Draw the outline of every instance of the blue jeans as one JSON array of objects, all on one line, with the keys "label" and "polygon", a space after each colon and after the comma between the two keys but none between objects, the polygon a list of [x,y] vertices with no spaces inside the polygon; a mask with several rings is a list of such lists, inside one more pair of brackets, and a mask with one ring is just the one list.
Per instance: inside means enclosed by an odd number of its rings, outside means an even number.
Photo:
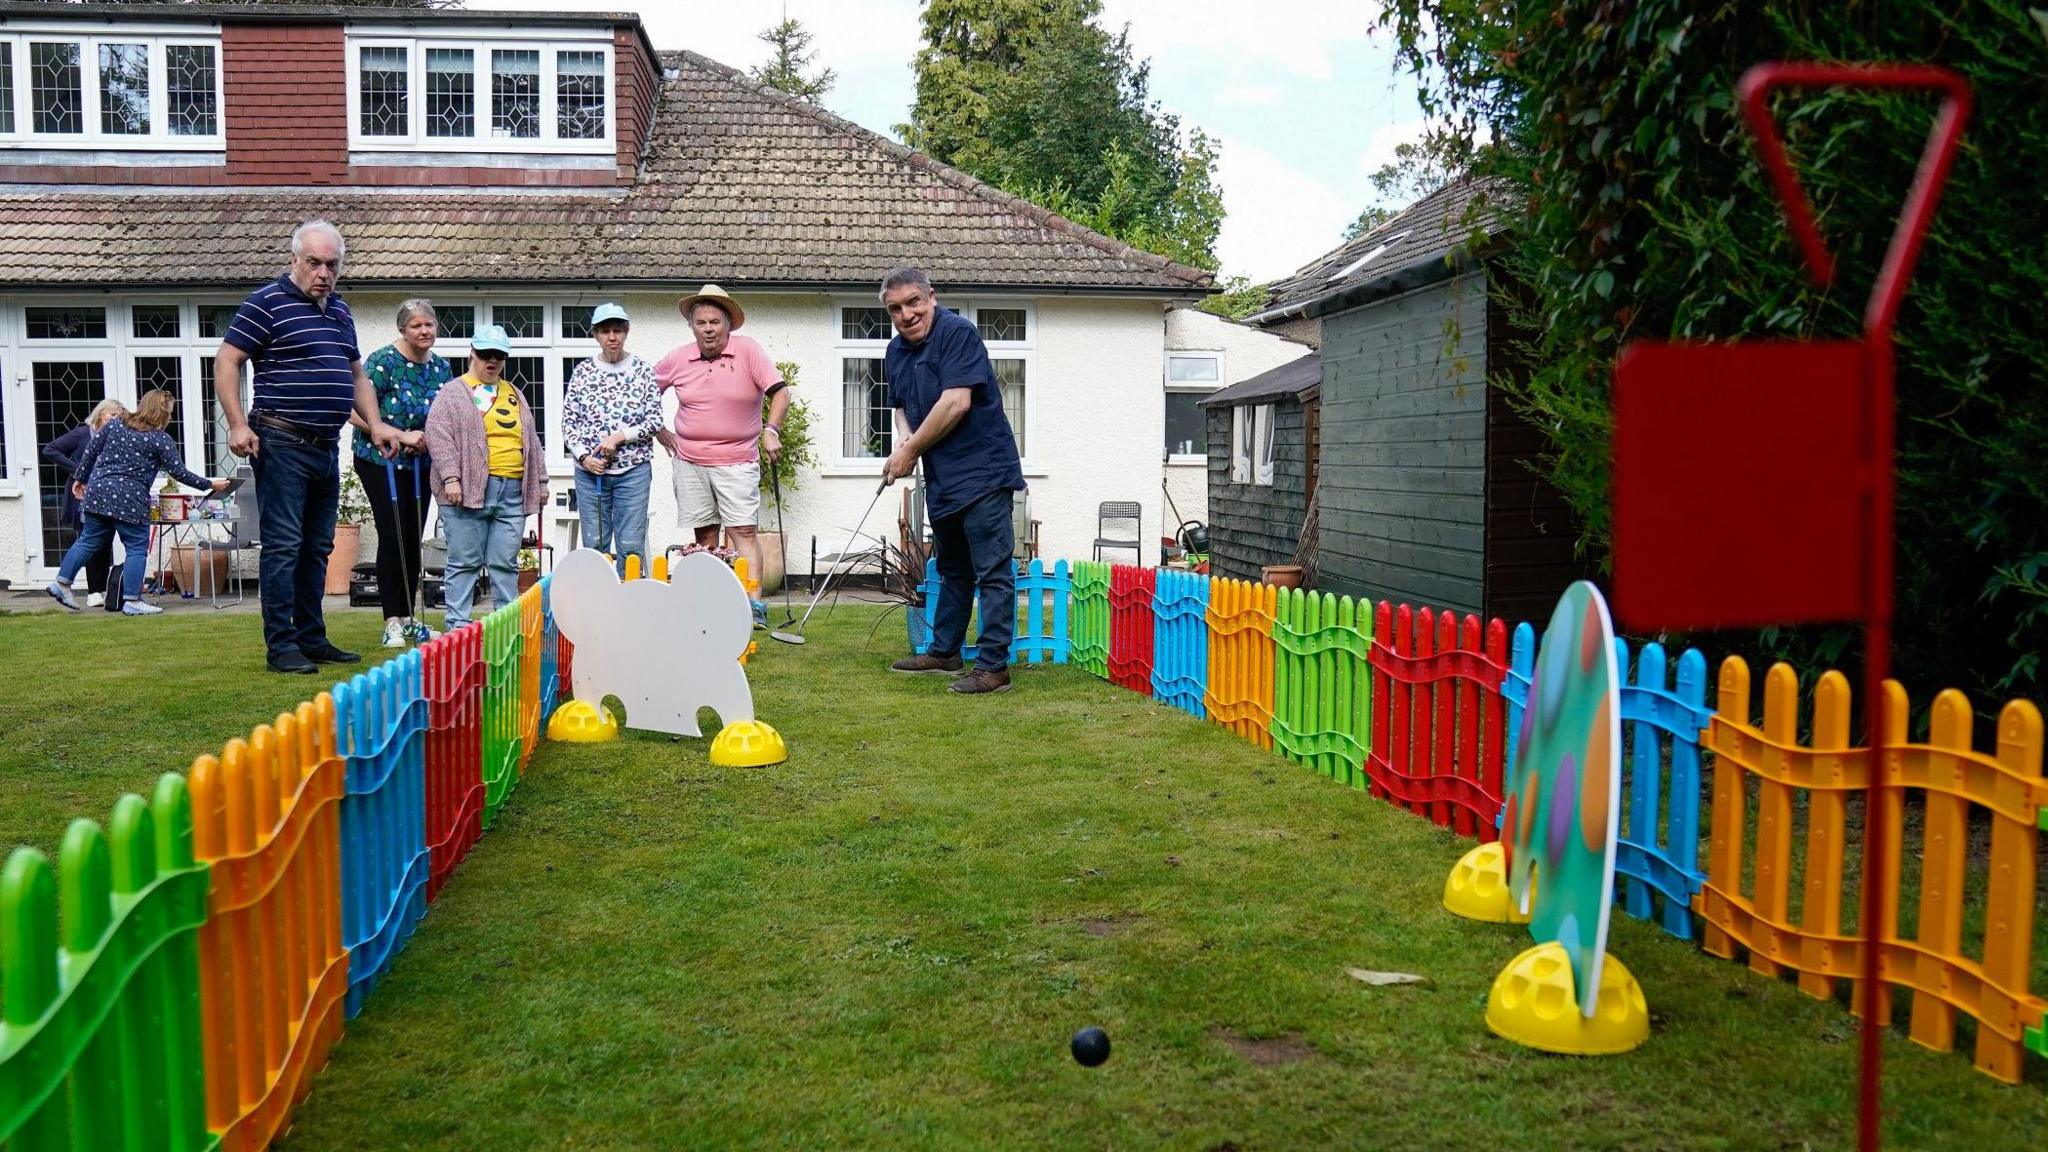
[{"label": "blue jeans", "polygon": [[651,561],[646,552],[648,513],[651,485],[651,464],[643,463],[622,473],[597,476],[579,468],[573,473],[583,546],[614,553],[619,574],[624,575],[627,554],[641,556],[643,576],[651,575]]},{"label": "blue jeans", "polygon": [[1012,492],[1001,488],[980,498],[959,513],[932,520],[931,529],[936,565],[941,581],[929,654],[943,658],[960,654],[967,625],[978,592],[981,626],[974,661],[976,668],[999,672],[1007,667],[1017,610],[1013,564]]},{"label": "blue jeans", "polygon": [[323,610],[326,570],[333,545],[340,486],[338,455],[335,443],[307,440],[271,427],[259,426],[260,448],[252,463],[258,501],[260,553],[259,584],[266,648],[271,657],[327,647]]},{"label": "blue jeans", "polygon": [[124,600],[137,600],[141,597],[148,567],[147,559],[150,531],[148,523],[129,523],[92,513],[84,513],[82,532],[61,561],[57,582],[67,587],[71,584],[78,570],[97,555],[110,554],[111,539],[116,533],[120,536],[126,553],[122,571],[122,596]]},{"label": "blue jeans", "polygon": [[469,622],[478,576],[487,570],[494,606],[503,607],[518,597],[517,558],[525,517],[521,479],[491,476],[487,478],[482,507],[473,509],[442,504],[441,509],[447,542],[445,627],[451,631]]}]

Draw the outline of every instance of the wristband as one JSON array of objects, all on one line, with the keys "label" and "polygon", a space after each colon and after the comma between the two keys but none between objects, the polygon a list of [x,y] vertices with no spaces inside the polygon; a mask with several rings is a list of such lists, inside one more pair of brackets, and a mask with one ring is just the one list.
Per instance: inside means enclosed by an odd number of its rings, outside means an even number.
[{"label": "wristband", "polygon": [[775,432],[779,437],[781,429],[779,425],[770,423],[765,426],[770,431]]}]

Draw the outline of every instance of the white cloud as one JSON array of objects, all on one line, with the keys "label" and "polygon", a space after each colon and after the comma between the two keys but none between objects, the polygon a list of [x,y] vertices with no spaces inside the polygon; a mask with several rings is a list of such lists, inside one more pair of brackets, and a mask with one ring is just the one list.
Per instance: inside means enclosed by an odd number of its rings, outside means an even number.
[{"label": "white cloud", "polygon": [[1249,275],[1256,282],[1285,276],[1335,245],[1344,227],[1359,210],[1329,186],[1292,167],[1269,151],[1235,138],[1225,138],[1217,171],[1227,210],[1217,249],[1225,273]]},{"label": "white cloud", "polygon": [[1271,85],[1236,83],[1228,85],[1217,91],[1215,99],[1219,105],[1227,107],[1256,108],[1269,108],[1278,106],[1281,100],[1281,92]]},{"label": "white cloud", "polygon": [[1340,43],[1367,39],[1376,18],[1376,8],[1359,0],[1292,0],[1264,5],[1252,14],[1237,0],[1104,0],[1102,24],[1113,30],[1129,24],[1133,48],[1138,56],[1158,59],[1190,50],[1208,52],[1247,65],[1254,73],[1268,68],[1306,80],[1327,81],[1334,76],[1328,48]]},{"label": "white cloud", "polygon": [[1420,143],[1430,127],[1429,120],[1422,118],[1385,123],[1376,128],[1366,148],[1357,159],[1357,168],[1369,177],[1383,166],[1397,162],[1396,150],[1400,145]]}]

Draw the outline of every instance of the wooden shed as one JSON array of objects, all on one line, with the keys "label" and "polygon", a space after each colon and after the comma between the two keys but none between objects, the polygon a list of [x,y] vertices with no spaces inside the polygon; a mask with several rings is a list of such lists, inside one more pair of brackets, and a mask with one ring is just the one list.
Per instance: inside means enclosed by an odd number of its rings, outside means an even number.
[{"label": "wooden shed", "polygon": [[[1511,358],[1514,333],[1496,294],[1498,272],[1485,257],[1494,217],[1482,183],[1460,180],[1276,285],[1269,309],[1249,322],[1261,325],[1320,321],[1320,430],[1317,475],[1316,585],[1326,590],[1542,623],[1564,587],[1590,570],[1575,554],[1578,523],[1560,494],[1535,471],[1544,440],[1512,407],[1497,382],[1522,370]],[[1222,515],[1212,507],[1212,539],[1224,528]]]},{"label": "wooden shed", "polygon": [[1320,361],[1314,352],[1211,394],[1198,403],[1206,413],[1208,433],[1208,496],[1211,574],[1259,581],[1263,566],[1296,563],[1299,541],[1316,482]]}]

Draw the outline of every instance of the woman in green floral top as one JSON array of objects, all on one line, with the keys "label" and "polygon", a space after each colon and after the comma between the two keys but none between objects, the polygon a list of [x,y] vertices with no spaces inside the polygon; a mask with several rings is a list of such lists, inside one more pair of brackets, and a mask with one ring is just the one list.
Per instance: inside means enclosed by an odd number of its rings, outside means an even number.
[{"label": "woman in green floral top", "polygon": [[378,541],[377,568],[379,594],[385,620],[384,647],[404,647],[407,635],[430,635],[411,618],[415,584],[421,577],[420,550],[427,499],[424,428],[427,412],[441,387],[454,377],[450,364],[432,351],[438,335],[438,319],[432,304],[424,299],[408,299],[397,311],[398,340],[369,354],[363,369],[377,392],[381,419],[400,431],[405,450],[395,458],[397,494],[393,500],[385,472],[386,462],[366,436],[354,436],[355,469],[372,507]]}]

